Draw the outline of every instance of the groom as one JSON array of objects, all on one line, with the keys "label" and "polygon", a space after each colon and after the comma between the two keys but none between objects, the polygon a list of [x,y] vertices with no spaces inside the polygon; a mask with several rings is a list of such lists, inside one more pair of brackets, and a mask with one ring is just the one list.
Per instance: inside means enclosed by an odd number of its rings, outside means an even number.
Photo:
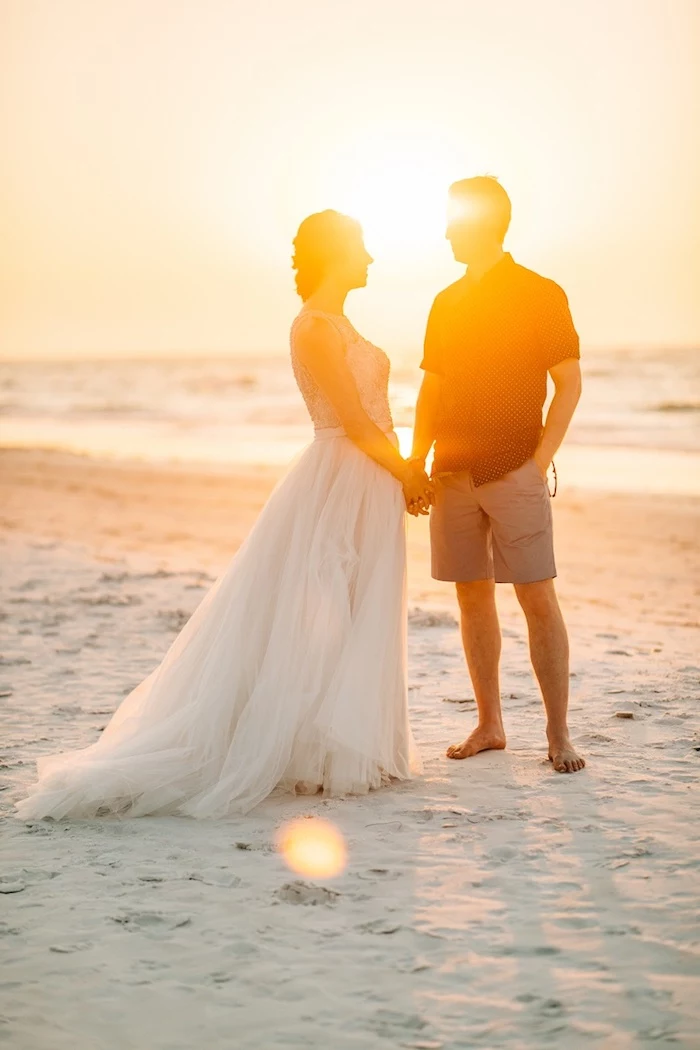
[{"label": "groom", "polygon": [[[428,321],[422,365],[425,373],[418,400],[412,459],[422,465],[434,442],[435,500],[430,522],[433,578],[456,583],[464,649],[478,708],[478,726],[464,741],[447,749],[448,758],[460,759],[506,746],[500,701],[499,672],[501,637],[495,602],[495,582],[512,583],[528,624],[530,654],[546,708],[549,757],[558,772],[574,773],[586,765],[571,745],[567,724],[569,676],[569,643],[553,582],[556,574],[547,468],[563,440],[580,396],[579,340],[572,321],[566,295],[557,284],[516,263],[502,246],[511,218],[511,201],[500,183],[490,176],[460,180],[450,188],[447,236],[457,261],[467,266],[466,275],[442,291],[435,300]],[[542,415],[549,373],[556,390],[543,428]]]}]

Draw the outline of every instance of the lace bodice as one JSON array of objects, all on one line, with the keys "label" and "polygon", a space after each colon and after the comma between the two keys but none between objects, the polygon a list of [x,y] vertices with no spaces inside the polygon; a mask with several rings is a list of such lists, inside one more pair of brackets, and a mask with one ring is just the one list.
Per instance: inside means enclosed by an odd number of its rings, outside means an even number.
[{"label": "lace bodice", "polygon": [[347,361],[356,383],[362,405],[370,418],[385,432],[392,431],[393,425],[388,398],[388,386],[390,367],[389,359],[383,351],[363,338],[345,316],[329,314],[319,311],[305,310],[298,315],[292,326],[290,336],[292,366],[296,380],[314,425],[315,429],[334,428],[342,425],[334,409],[321,390],[312,375],[299,359],[296,349],[295,335],[302,320],[309,316],[322,317],[335,327],[342,338]]}]

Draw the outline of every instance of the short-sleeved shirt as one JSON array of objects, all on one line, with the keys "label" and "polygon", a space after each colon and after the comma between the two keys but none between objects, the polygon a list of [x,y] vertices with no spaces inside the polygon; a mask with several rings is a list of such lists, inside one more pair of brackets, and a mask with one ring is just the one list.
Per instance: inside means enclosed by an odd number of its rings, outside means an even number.
[{"label": "short-sleeved shirt", "polygon": [[542,410],[546,398],[548,370],[565,359],[580,357],[579,339],[572,321],[567,298],[560,285],[516,263],[509,252],[478,281],[470,280],[468,275],[442,291],[435,299],[428,321],[422,369],[444,377],[433,464],[433,475],[470,471],[475,487],[498,478],[521,466],[534,454],[542,434]]}]

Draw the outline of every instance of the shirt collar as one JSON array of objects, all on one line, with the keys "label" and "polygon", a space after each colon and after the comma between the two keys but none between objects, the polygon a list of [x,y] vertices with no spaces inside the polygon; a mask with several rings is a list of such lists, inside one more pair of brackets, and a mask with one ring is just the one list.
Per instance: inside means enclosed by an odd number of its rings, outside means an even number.
[{"label": "shirt collar", "polygon": [[499,261],[488,270],[486,272],[478,283],[480,285],[506,275],[514,264],[514,260],[509,252],[505,252]]},{"label": "shirt collar", "polygon": [[489,285],[492,281],[501,279],[509,274],[515,264],[511,253],[505,252],[499,261],[488,270],[484,274],[477,282],[470,281],[468,277],[468,270],[465,276],[465,294],[468,294],[470,290],[480,290]]}]

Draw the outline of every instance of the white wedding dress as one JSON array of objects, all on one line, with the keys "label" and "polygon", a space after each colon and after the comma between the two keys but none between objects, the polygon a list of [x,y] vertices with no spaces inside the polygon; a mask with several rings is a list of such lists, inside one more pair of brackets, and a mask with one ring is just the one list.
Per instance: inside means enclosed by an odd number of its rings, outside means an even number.
[{"label": "white wedding dress", "polygon": [[[20,818],[87,818],[112,814],[127,817],[169,813],[207,819],[249,810],[275,790],[318,786],[331,795],[362,793],[420,770],[407,716],[404,500],[399,481],[354,446],[344,433],[334,411],[296,355],[295,334],[304,310],[291,327],[291,355],[295,375],[315,427],[315,439],[271,495],[250,535],[169,649],[159,667],[124,699],[98,740],[86,749],[47,756],[38,762],[39,779],[17,809]],[[387,395],[389,362],[383,352],[362,338],[344,316],[321,314],[340,332],[364,410],[395,441]]]}]

